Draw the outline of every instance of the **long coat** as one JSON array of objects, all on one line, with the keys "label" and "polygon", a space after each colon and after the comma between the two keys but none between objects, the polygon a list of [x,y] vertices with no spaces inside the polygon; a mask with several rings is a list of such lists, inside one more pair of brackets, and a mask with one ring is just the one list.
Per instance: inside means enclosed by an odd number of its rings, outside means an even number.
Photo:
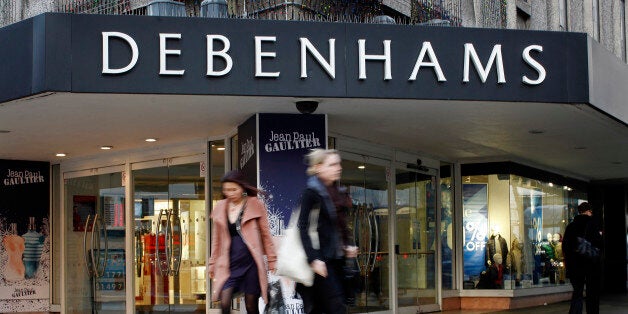
[{"label": "long coat", "polygon": [[[266,303],[268,303],[267,294],[267,271],[264,262],[263,256],[267,255],[268,267],[272,272],[275,268],[276,259],[277,259],[269,226],[266,208],[262,202],[256,197],[248,197],[246,207],[242,216],[241,231],[243,239],[247,246],[252,256],[257,267],[262,297]],[[230,275],[230,255],[231,237],[228,229],[227,200],[221,200],[216,204],[211,216],[213,220],[211,256],[208,265],[208,272],[214,274],[212,289],[212,300],[215,301],[219,300],[222,288]]]},{"label": "long coat", "polygon": [[578,243],[577,237],[583,237],[589,241],[595,247],[601,249],[603,246],[603,240],[596,221],[592,217],[581,214],[575,217],[573,221],[566,228],[563,239],[562,248],[568,278],[581,277],[587,273],[599,274],[599,265],[600,261],[591,261],[575,253]]}]

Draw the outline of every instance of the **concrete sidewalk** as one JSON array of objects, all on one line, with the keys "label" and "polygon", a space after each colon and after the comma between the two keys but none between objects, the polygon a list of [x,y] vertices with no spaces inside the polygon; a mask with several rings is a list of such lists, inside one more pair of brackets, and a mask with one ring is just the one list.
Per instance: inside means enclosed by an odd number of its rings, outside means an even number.
[{"label": "concrete sidewalk", "polygon": [[[490,310],[464,310],[444,311],[439,313],[456,314],[460,313],[469,314],[477,314],[490,313],[494,314],[509,313],[524,313],[547,314],[561,314],[568,313],[570,302],[567,301],[540,306],[518,309],[502,311]],[[600,305],[600,313],[609,314],[621,314],[628,313],[628,293],[622,294],[609,294],[601,296]]]}]

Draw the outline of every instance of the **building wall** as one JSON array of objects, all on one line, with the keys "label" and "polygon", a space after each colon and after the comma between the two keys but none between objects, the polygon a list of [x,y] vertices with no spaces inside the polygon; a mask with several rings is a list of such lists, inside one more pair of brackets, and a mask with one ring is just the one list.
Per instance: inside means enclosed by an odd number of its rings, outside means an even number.
[{"label": "building wall", "polygon": [[[493,27],[500,28],[560,31],[560,3],[563,2],[567,8],[567,30],[574,32],[586,32],[622,60],[626,61],[625,32],[626,17],[621,21],[621,8],[626,6],[624,0],[447,0],[448,5],[459,5],[463,27]],[[84,0],[12,0],[0,2],[0,26],[7,25],[46,12],[57,11],[59,6],[66,3],[79,3]],[[383,5],[388,5],[399,11],[399,7],[409,8],[412,0],[382,0]],[[598,12],[599,34],[595,31],[593,6],[597,2]],[[149,0],[130,0],[131,3],[139,2],[143,4]],[[522,22],[522,16],[526,17],[525,23]],[[189,8],[187,12],[197,12]]]}]

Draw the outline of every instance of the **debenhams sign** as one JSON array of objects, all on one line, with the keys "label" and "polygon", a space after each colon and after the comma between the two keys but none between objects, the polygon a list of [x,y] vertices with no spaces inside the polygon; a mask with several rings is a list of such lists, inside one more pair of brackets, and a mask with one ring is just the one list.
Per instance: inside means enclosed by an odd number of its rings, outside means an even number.
[{"label": "debenhams sign", "polygon": [[560,32],[531,32],[502,30],[385,25],[222,19],[89,16],[72,16],[72,89],[80,92],[265,96],[474,100],[560,102],[581,101],[586,98],[586,68],[587,62],[586,35]]},{"label": "debenhams sign", "polygon": [[[131,35],[121,32],[102,32],[102,74],[126,74],[134,68],[141,56],[137,41]],[[496,83],[501,84],[507,83],[503,59],[501,44],[495,44],[484,65],[472,42],[464,44],[462,82],[469,82],[471,70],[478,74],[482,84],[486,82],[492,69],[496,71]],[[231,39],[221,34],[208,34],[205,39],[206,43],[205,59],[206,73],[207,77],[223,77],[231,73],[232,69],[237,66],[237,62],[229,52],[231,45]],[[300,68],[300,79],[308,79],[308,56],[312,57],[331,79],[336,79],[336,39],[330,37],[326,47],[317,47],[306,37],[298,37],[300,52],[298,57]],[[386,40],[374,44],[382,47],[382,54],[367,54],[366,49],[367,39],[358,39],[355,44],[358,54],[358,72],[355,77],[360,80],[367,80],[367,62],[382,62],[384,70],[381,79],[386,81],[393,79],[392,67],[391,40]],[[416,81],[420,68],[426,68],[432,71],[438,83],[447,81],[439,58],[430,41],[423,41],[413,67],[400,75],[409,81]],[[278,36],[251,36],[255,47],[250,56],[254,61],[254,78],[279,78],[281,71],[269,71],[264,68],[265,63],[279,62],[276,51],[271,49],[265,50],[262,47],[264,43],[275,43]],[[174,41],[182,40],[182,33],[160,33],[156,34],[159,41],[159,65],[158,74],[165,76],[183,76],[187,70],[183,68],[174,68],[168,65],[168,59],[183,54],[182,50],[170,47]],[[535,73],[533,77],[522,75],[518,78],[523,84],[534,85],[542,84],[547,75],[545,67],[531,55],[531,52],[542,53],[543,45],[532,44],[523,48],[520,58]],[[120,67],[112,68],[109,44],[112,39],[122,40],[130,49],[131,53],[125,65]],[[224,66],[219,68],[215,65],[218,58]]]}]

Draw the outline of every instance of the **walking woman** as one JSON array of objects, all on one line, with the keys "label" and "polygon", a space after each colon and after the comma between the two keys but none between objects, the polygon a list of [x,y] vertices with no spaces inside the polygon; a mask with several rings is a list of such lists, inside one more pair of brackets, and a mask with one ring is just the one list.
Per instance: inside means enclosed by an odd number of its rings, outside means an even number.
[{"label": "walking woman", "polygon": [[[301,207],[299,219],[299,228],[304,249],[311,267],[315,274],[314,284],[311,288],[298,284],[297,289],[303,300],[305,313],[324,313],[333,314],[346,312],[344,278],[344,272],[345,258],[355,258],[357,254],[357,247],[349,245],[350,239],[346,218],[348,209],[352,207],[351,201],[347,193],[341,190],[338,185],[342,170],[340,156],[336,150],[314,149],[307,155],[308,163],[307,173],[309,177],[307,183],[307,187],[303,192],[301,198]],[[310,217],[316,220],[316,230],[310,231]],[[311,216],[311,212],[318,213],[317,219],[316,214]]]},{"label": "walking woman", "polygon": [[212,246],[208,269],[209,277],[213,278],[212,293],[212,301],[220,301],[222,313],[230,313],[231,302],[235,293],[244,293],[246,311],[250,314],[259,313],[258,300],[261,294],[267,304],[267,270],[264,263],[264,255],[267,255],[268,267],[271,272],[275,270],[276,255],[268,223],[267,211],[262,201],[257,198],[258,190],[246,182],[242,173],[238,171],[233,171],[226,174],[222,179],[222,192],[225,198],[217,203],[212,212],[213,225],[212,230]]}]

